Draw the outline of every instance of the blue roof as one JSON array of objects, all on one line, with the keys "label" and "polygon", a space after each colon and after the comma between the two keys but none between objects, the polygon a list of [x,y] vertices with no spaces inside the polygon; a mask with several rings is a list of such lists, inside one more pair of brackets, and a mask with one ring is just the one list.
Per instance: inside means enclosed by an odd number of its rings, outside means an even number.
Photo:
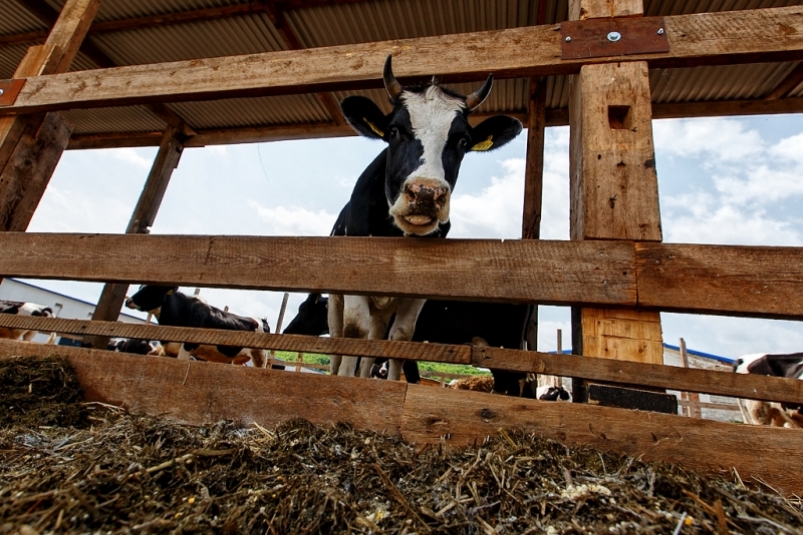
[{"label": "blue roof", "polygon": [[[729,364],[733,364],[734,359],[703,352],[689,349],[686,349],[687,354],[720,362]],[[678,351],[680,351],[680,348],[671,344],[663,343],[663,347]],[[564,349],[561,353],[567,354],[571,354],[572,349]],[[550,351],[549,353],[557,354],[557,351]]]}]

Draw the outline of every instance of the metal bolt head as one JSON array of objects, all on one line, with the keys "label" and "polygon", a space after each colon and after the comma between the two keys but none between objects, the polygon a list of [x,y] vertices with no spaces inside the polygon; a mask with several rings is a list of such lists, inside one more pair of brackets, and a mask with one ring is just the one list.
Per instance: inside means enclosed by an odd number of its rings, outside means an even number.
[{"label": "metal bolt head", "polygon": [[611,42],[616,42],[620,40],[622,35],[618,32],[614,31],[611,32],[607,34],[607,39]]},{"label": "metal bolt head", "polygon": [[657,33],[658,35],[662,35],[664,34],[664,30],[665,29],[662,28],[658,29]]},{"label": "metal bolt head", "polygon": [[0,95],[1,97],[4,93],[4,90],[2,89],[0,89]]},{"label": "metal bolt head", "polygon": [[572,38],[569,36],[568,35],[565,39],[566,42],[571,42]]}]

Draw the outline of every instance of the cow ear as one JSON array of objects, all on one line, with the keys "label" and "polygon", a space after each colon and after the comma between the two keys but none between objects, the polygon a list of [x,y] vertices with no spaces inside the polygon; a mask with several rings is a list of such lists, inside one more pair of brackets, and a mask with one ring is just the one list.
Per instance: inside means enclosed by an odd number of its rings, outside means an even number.
[{"label": "cow ear", "polygon": [[376,104],[368,98],[359,96],[352,96],[345,99],[341,102],[341,109],[345,118],[352,127],[361,135],[369,138],[380,139],[384,139],[388,120]]},{"label": "cow ear", "polygon": [[514,118],[502,115],[498,115],[485,120],[472,129],[471,136],[474,144],[470,148],[471,151],[487,151],[496,149],[506,144],[513,139],[521,132],[522,128],[521,122]]}]

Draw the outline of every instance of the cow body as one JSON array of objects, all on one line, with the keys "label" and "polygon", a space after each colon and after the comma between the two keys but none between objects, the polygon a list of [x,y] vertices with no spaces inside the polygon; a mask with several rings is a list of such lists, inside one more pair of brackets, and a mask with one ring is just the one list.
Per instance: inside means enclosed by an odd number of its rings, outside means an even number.
[{"label": "cow body", "polygon": [[[160,325],[182,327],[260,332],[270,332],[266,320],[238,316],[209,305],[200,299],[179,292],[176,287],[150,286],[146,285],[126,301],[126,307],[153,313]],[[232,346],[211,346],[185,342],[180,345],[177,357],[181,359],[188,359],[192,356],[207,361],[229,363],[243,363],[251,359],[256,367],[263,367],[266,361],[266,352],[261,349],[248,349]],[[164,343],[165,347],[169,347],[171,343]]]},{"label": "cow body", "polygon": [[[0,301],[0,313],[25,316],[42,317],[54,317],[53,310],[49,307],[28,302]],[[34,338],[38,331],[23,329],[13,329],[0,327],[0,338],[15,340],[19,340],[30,341]]]},{"label": "cow body", "polygon": [[[533,308],[526,305],[436,300],[428,300],[423,304],[411,341],[450,344],[468,344],[515,349],[522,347]],[[329,333],[322,319],[326,317],[328,299],[312,293],[299,308],[299,313],[290,323],[284,334],[322,335]],[[493,370],[493,392],[517,396],[521,394],[520,381],[525,378],[525,373]],[[418,370],[415,361],[404,362],[404,372],[409,382],[417,382]],[[371,366],[371,377],[387,378],[379,358]],[[339,368],[338,357],[332,356],[332,373],[337,375]]]},{"label": "cow body", "polygon": [[[492,117],[472,128],[468,122],[468,115],[483,102],[492,88],[492,75],[476,93],[464,97],[433,84],[421,87],[403,88],[393,75],[390,55],[386,61],[383,80],[394,109],[386,116],[369,98],[348,96],[340,105],[350,126],[363,136],[383,140],[388,145],[360,175],[349,200],[341,212],[332,232],[332,236],[363,236],[444,238],[449,230],[450,197],[455,186],[463,157],[467,151],[482,151],[500,147],[515,137],[521,130],[521,124],[513,118],[501,116]],[[410,340],[425,302],[421,299],[378,297],[331,294],[328,310],[329,331],[333,337],[380,339],[387,337],[391,340]],[[339,375],[355,376],[358,358],[344,357],[336,369]],[[359,370],[360,377],[368,377],[374,359],[363,358]],[[401,362],[391,361],[388,379],[399,380]]]},{"label": "cow body", "polygon": [[[798,427],[803,428],[803,405],[798,404],[770,402],[757,400],[739,399],[739,406],[745,423],[756,425],[768,425],[782,427]],[[789,354],[757,354],[745,355],[734,361],[734,372],[741,373],[763,375],[793,379],[803,379],[803,353],[793,353]]]}]

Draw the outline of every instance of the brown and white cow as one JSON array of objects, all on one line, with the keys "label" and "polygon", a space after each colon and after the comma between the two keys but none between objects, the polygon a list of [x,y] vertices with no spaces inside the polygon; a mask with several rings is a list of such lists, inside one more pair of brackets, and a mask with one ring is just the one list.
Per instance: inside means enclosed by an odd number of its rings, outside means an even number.
[{"label": "brown and white cow", "polygon": [[[0,301],[0,313],[5,314],[40,317],[54,317],[52,308],[34,303],[26,302]],[[0,327],[0,338],[15,340],[31,341],[38,332],[38,331],[23,329],[13,329]]]},{"label": "brown and white cow", "polygon": [[[803,379],[803,353],[792,353],[790,354],[755,354],[745,355],[735,360],[733,366],[734,372],[739,373],[763,375],[794,379]],[[768,425],[782,427],[790,427],[803,428],[803,405],[797,404],[769,402],[759,400],[739,399],[739,406],[745,423],[755,425]]]},{"label": "brown and white cow", "polygon": [[[394,109],[386,116],[373,101],[354,95],[343,100],[341,107],[347,121],[360,135],[384,141],[387,146],[359,177],[349,200],[341,212],[332,232],[332,236],[445,237],[449,229],[450,198],[457,181],[460,165],[465,154],[472,151],[485,151],[503,146],[517,136],[523,128],[518,120],[505,116],[493,116],[472,128],[467,118],[486,99],[492,88],[492,74],[477,91],[466,97],[434,84],[416,87],[402,87],[393,74],[389,55],[384,66],[384,84]],[[330,295],[328,323],[331,335],[337,337],[384,339],[394,313],[395,318],[390,326],[389,339],[409,341],[412,337],[419,314],[426,300],[420,299],[360,296],[356,295]],[[343,357],[337,375],[355,376],[357,357]],[[391,361],[388,378],[394,380],[400,379],[401,361]],[[368,377],[374,359],[363,359],[360,364],[360,377]]]}]

